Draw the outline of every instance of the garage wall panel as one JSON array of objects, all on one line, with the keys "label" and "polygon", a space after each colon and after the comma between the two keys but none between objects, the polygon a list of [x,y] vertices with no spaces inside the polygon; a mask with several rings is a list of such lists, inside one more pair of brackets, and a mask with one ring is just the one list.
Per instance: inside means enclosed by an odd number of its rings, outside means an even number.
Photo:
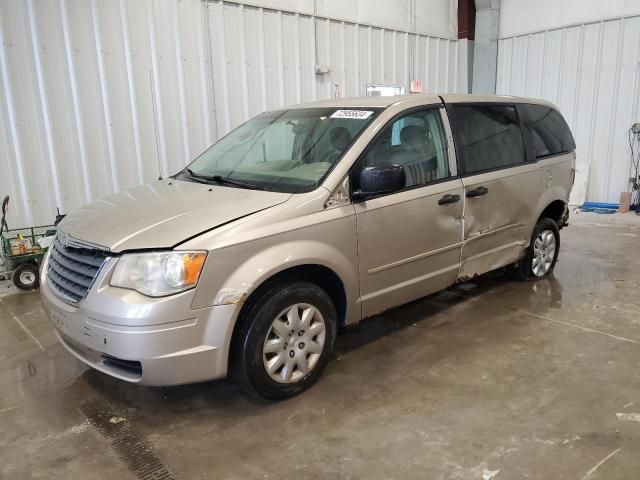
[{"label": "garage wall panel", "polygon": [[[0,178],[4,179],[5,188],[1,195],[3,199],[5,195],[10,195],[14,200],[11,206],[11,210],[16,217],[29,220],[31,213],[29,206],[26,202],[28,195],[25,183],[23,167],[23,162],[21,161],[20,140],[14,136],[15,132],[15,122],[13,122],[13,115],[0,115],[0,144],[6,146],[0,150]],[[6,95],[7,91],[7,86],[5,82],[5,74],[0,75],[0,105],[6,106],[6,110],[11,111],[13,108]],[[0,55],[2,55],[2,50],[0,50]]]},{"label": "garage wall panel", "polygon": [[[55,195],[50,183],[45,180],[52,177],[50,155],[44,142],[45,134],[42,109],[35,69],[36,65],[35,59],[29,62],[21,62],[21,58],[27,57],[33,59],[33,40],[30,34],[28,6],[26,3],[7,5],[2,14],[3,53],[1,58],[6,64],[2,66],[7,102],[1,106],[7,117],[5,124],[13,130],[11,138],[14,143],[14,154],[18,154],[15,161],[22,163],[16,166],[23,171],[23,183],[21,191],[28,196],[29,201],[13,201],[11,205],[22,204],[25,211],[31,211],[32,205],[36,208],[52,199],[55,201]],[[38,177],[33,176],[33,172],[39,172]]]},{"label": "garage wall panel", "polygon": [[638,93],[640,74],[640,16],[631,16],[575,25],[503,38],[499,42],[497,93],[544,98],[557,104],[573,130],[577,146],[576,182],[572,194],[572,203],[580,204],[585,201],[618,202],[620,193],[628,188],[628,179],[630,175],[630,154],[628,144],[628,129],[635,122],[640,121],[640,99]]},{"label": "garage wall panel", "polygon": [[[58,190],[53,192],[57,199],[67,200],[84,195],[84,181],[86,176],[78,150],[76,137],[73,130],[65,126],[74,122],[73,110],[66,108],[72,95],[71,85],[67,75],[64,36],[61,27],[61,12],[52,0],[43,3],[39,9],[28,8],[27,12],[32,19],[36,34],[35,40],[41,45],[47,45],[47,48],[38,48],[38,55],[34,57],[42,79],[42,90],[39,94],[45,136],[43,140],[48,154],[56,166],[55,172],[51,172],[52,181],[57,178]],[[60,174],[68,171],[78,171],[79,175],[75,178]],[[49,140],[47,137],[47,129],[51,136]]]},{"label": "garage wall panel", "polygon": [[[423,79],[426,91],[457,91],[458,42],[453,39],[421,33],[393,29],[391,25],[365,24],[361,9],[352,21],[303,10],[296,12],[263,7],[254,2],[211,0],[3,0],[0,4],[0,195],[11,194],[10,226],[51,223],[58,206],[64,213],[107,194],[172,174],[232,128],[263,111],[305,101],[365,94],[367,82],[407,85],[413,78]],[[329,73],[315,74],[315,64],[328,65]],[[438,0],[443,6],[452,2]]]},{"label": "garage wall panel", "polygon": [[138,182],[142,183],[160,175],[160,147],[156,117],[156,97],[157,89],[156,78],[154,74],[155,56],[155,46],[152,50],[150,40],[151,36],[148,11],[151,5],[147,2],[127,2],[120,0],[119,4],[122,17],[123,44],[129,52],[128,89],[127,93],[131,107],[131,122],[133,131],[134,141],[139,141],[139,154],[134,144],[135,157],[128,161],[135,162],[138,173]]},{"label": "garage wall panel", "polygon": [[301,101],[304,102],[312,101],[317,98],[316,88],[317,88],[315,69],[316,62],[315,53],[315,41],[314,18],[306,16],[299,16],[299,26],[298,30],[299,36],[300,66],[300,79]]},{"label": "garage wall panel", "polygon": [[[110,125],[105,126],[110,137],[106,140],[112,143],[112,150],[109,154],[109,162],[114,165],[112,172],[116,177],[114,188],[123,189],[136,185],[139,181],[134,136],[134,126],[129,93],[130,88],[123,37],[124,33],[122,27],[120,5],[116,2],[105,0],[92,0],[92,8],[96,21],[96,29],[94,33],[99,39],[98,43],[100,51],[95,54],[102,64],[101,79],[104,108],[108,109],[108,115],[105,119]],[[129,162],[120,162],[122,158],[133,159]]]}]

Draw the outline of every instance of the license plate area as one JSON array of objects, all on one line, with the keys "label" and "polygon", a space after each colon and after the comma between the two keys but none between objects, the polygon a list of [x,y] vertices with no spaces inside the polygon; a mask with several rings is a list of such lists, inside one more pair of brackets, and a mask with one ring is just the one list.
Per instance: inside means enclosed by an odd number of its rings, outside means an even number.
[{"label": "license plate area", "polygon": [[80,319],[72,318],[61,312],[55,308],[50,306],[49,309],[49,316],[56,329],[63,335],[73,342],[76,349],[82,350],[86,350],[85,355],[91,357],[91,352],[97,352],[99,348],[99,342],[90,326]]}]

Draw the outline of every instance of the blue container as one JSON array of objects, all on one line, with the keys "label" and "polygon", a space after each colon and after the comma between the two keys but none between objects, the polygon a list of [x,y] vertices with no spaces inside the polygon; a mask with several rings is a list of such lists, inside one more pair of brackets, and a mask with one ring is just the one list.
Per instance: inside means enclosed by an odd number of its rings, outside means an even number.
[{"label": "blue container", "polygon": [[619,204],[615,203],[592,202],[587,201],[581,206],[584,208],[598,208],[611,209],[618,210],[619,208]]}]

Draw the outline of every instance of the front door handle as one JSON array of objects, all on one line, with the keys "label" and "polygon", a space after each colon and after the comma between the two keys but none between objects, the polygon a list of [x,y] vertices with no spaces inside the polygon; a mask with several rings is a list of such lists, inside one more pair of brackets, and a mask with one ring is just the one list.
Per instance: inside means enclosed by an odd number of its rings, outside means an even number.
[{"label": "front door handle", "polygon": [[454,194],[446,194],[438,200],[438,204],[441,205],[451,204],[460,201],[460,195]]},{"label": "front door handle", "polygon": [[489,190],[485,186],[481,186],[469,191],[466,193],[466,197],[471,198],[482,196],[487,194]]}]

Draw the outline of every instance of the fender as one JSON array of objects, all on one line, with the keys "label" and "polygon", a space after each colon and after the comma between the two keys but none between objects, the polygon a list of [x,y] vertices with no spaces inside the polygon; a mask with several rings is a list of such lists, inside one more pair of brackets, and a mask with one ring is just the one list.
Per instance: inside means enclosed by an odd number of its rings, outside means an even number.
[{"label": "fender", "polygon": [[[324,224],[292,231],[254,241],[230,246],[212,251],[209,255],[203,270],[208,272],[201,276],[201,281],[196,290],[192,304],[194,309],[217,305],[242,304],[260,285],[273,276],[290,268],[303,265],[318,265],[330,269],[341,279],[345,292],[347,304],[346,317],[348,322],[356,322],[360,320],[360,308],[357,263],[352,260],[357,257],[357,245],[355,216],[348,216],[332,222],[330,227]],[[328,228],[332,235],[327,235]]]}]

